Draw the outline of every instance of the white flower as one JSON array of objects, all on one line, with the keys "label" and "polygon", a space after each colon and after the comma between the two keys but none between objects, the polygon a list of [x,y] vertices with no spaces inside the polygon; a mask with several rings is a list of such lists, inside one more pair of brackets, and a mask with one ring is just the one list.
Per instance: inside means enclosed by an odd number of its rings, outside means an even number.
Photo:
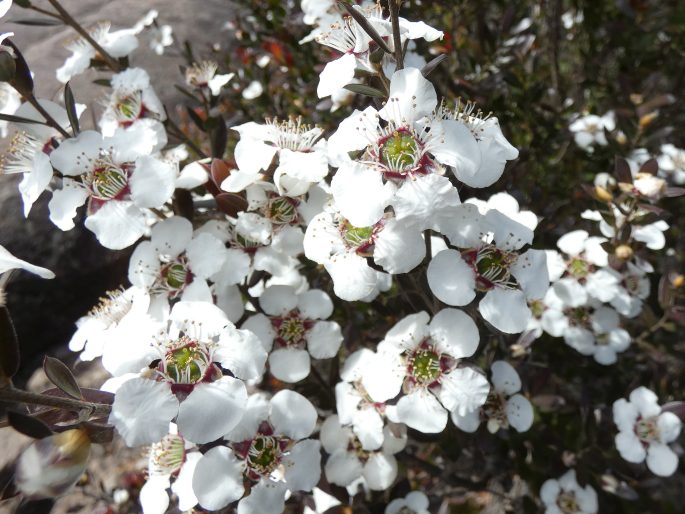
[{"label": "white flower", "polygon": [[263,94],[264,90],[262,83],[257,80],[252,80],[247,87],[243,89],[242,93],[242,97],[247,100],[252,100],[257,98]]},{"label": "white flower", "polygon": [[189,301],[213,301],[212,293],[208,281],[218,275],[228,256],[228,251],[221,240],[206,232],[193,232],[192,224],[185,218],[174,216],[158,223],[152,228],[150,240],[141,242],[130,257],[128,277],[132,284],[149,292],[152,298],[151,314],[158,319],[165,319],[171,302],[178,299]]},{"label": "white flower", "polygon": [[[185,439],[197,443],[205,443],[215,440],[236,426],[243,414],[247,399],[247,394],[243,380],[260,378],[267,356],[254,334],[245,330],[237,330],[219,308],[206,302],[180,302],[172,309],[168,325],[150,336],[145,334],[145,327],[139,326],[139,333],[126,340],[113,341],[105,347],[103,354],[103,366],[116,375],[135,373],[118,387],[109,420],[113,424],[130,447],[157,441],[166,434],[169,422],[175,419],[179,431]],[[236,378],[222,374],[221,368],[229,370]]]},{"label": "white flower", "polygon": [[46,279],[51,279],[55,277],[54,273],[48,269],[36,266],[16,257],[13,255],[0,244],[0,275],[14,269],[22,269]]},{"label": "white flower", "polygon": [[616,127],[614,111],[610,111],[601,117],[594,115],[587,115],[579,117],[569,125],[569,130],[573,133],[576,144],[587,151],[592,153],[593,149],[592,146],[595,144],[602,146],[606,146],[607,142],[604,130],[613,131]]},{"label": "white flower", "polygon": [[468,367],[458,367],[459,360],[472,355],[476,351],[479,340],[478,330],[472,319],[462,311],[448,308],[437,313],[429,325],[429,315],[425,312],[409,315],[402,319],[388,332],[385,339],[380,343],[372,365],[367,366],[362,378],[362,384],[373,401],[384,402],[395,397],[402,390],[405,394],[397,401],[395,420],[426,433],[439,433],[446,427],[448,412],[456,411],[462,414],[475,410],[486,402],[489,389],[489,384],[483,375]]},{"label": "white flower", "polygon": [[[163,514],[167,511],[169,504],[169,495],[167,491],[169,487],[178,498],[178,508],[184,511],[190,510],[197,505],[197,499],[192,489],[192,479],[195,467],[202,454],[194,449],[192,444],[186,442],[182,436],[177,433],[176,427],[172,423],[173,430],[151,446],[148,459],[148,477],[140,492],[139,498],[144,514]],[[174,480],[172,485],[171,481],[172,476]]]},{"label": "white flower", "polygon": [[573,283],[562,280],[555,283],[548,291],[544,299],[544,303],[547,307],[541,318],[541,325],[546,332],[555,337],[563,337],[567,344],[584,355],[592,355],[597,362],[604,365],[609,365],[616,362],[618,353],[625,351],[630,345],[631,339],[630,334],[624,329],[619,326],[620,320],[616,311],[592,298],[586,299],[585,303],[578,304],[574,299],[579,294]]},{"label": "white flower", "polygon": [[239,170],[233,170],[221,185],[222,189],[229,192],[240,192],[253,183],[261,179],[260,171],[268,169],[276,156],[278,164],[273,175],[273,181],[281,195],[297,197],[305,194],[310,188],[328,175],[328,160],[326,152],[326,141],[321,138],[323,129],[303,124],[299,118],[286,121],[268,120],[265,125],[249,122],[232,128],[240,133],[240,138],[233,153]]},{"label": "white flower", "polygon": [[265,314],[258,313],[247,320],[242,326],[257,334],[265,350],[270,352],[269,361],[271,373],[280,380],[287,382],[297,382],[308,376],[310,371],[310,356],[318,359],[331,358],[336,355],[343,339],[340,327],[335,321],[323,321],[333,313],[333,303],[324,291],[314,289],[297,294],[291,286],[275,285],[267,288],[260,297],[259,303]]},{"label": "white flower", "polygon": [[629,318],[633,318],[639,315],[642,310],[643,301],[649,296],[650,290],[650,282],[644,266],[640,266],[632,262],[628,262],[625,269],[621,273],[621,280],[616,294],[610,303],[621,315]]},{"label": "white flower", "polygon": [[55,191],[49,204],[51,221],[64,231],[74,227],[73,219],[79,206],[88,200],[88,209],[85,226],[95,234],[102,245],[111,249],[121,249],[130,245],[148,231],[145,215],[148,208],[160,208],[169,200],[174,190],[177,171],[175,167],[150,155],[158,140],[157,133],[152,129],[139,123],[127,129],[117,129],[112,137],[103,137],[95,131],[83,131],[76,137],[65,141],[50,154],[50,161],[64,176],[62,189]]},{"label": "white flower", "polygon": [[649,173],[638,173],[633,180],[633,189],[643,196],[654,201],[658,200],[665,194],[667,187],[667,183],[663,178],[657,177]]},{"label": "white flower", "polygon": [[670,144],[665,144],[660,147],[661,155],[658,156],[659,173],[667,177],[672,177],[672,179],[675,183],[680,185],[685,183],[685,150],[680,149],[669,143]]},{"label": "white flower", "polygon": [[397,498],[392,500],[387,506],[383,514],[430,514],[428,497],[422,491],[412,491],[403,498]]},{"label": "white flower", "polygon": [[[477,172],[481,157],[477,141],[465,125],[454,120],[444,120],[434,116],[437,100],[435,89],[414,67],[395,72],[391,80],[390,97],[384,108],[380,112],[369,106],[362,112],[356,111],[341,123],[338,129],[329,140],[329,152],[331,159],[339,168],[331,182],[331,190],[341,214],[355,226],[370,226],[378,221],[388,205],[392,204],[398,221],[406,218],[421,228],[431,226],[433,216],[445,207],[459,204],[459,194],[444,175],[444,166],[469,169],[468,174],[473,175]],[[348,152],[364,151],[357,161],[351,161]]]},{"label": "white flower", "polygon": [[461,250],[447,249],[436,254],[429,264],[427,271],[428,284],[436,297],[449,305],[461,306],[469,304],[475,297],[477,291],[486,292],[479,304],[479,309],[484,319],[505,333],[515,333],[523,331],[529,323],[531,313],[527,303],[529,299],[540,299],[545,293],[549,285],[545,252],[537,250],[520,251],[523,246],[532,242],[533,230],[509,218],[495,209],[489,209],[484,216],[479,213],[477,207],[471,204],[465,204],[450,210],[453,216],[446,218],[447,223],[440,223],[440,231],[447,236],[451,243]]},{"label": "white flower", "polygon": [[617,449],[623,458],[629,462],[640,463],[646,460],[647,466],[654,474],[661,476],[670,476],[676,471],[678,464],[678,456],[669,448],[668,444],[676,440],[682,428],[682,422],[674,413],[662,410],[658,403],[658,398],[653,392],[642,386],[630,392],[629,402],[622,398],[613,403],[613,417],[619,431],[615,439]]},{"label": "white flower", "polygon": [[69,350],[76,352],[81,351],[79,358],[84,361],[89,361],[102,355],[103,349],[109,340],[126,339],[139,330],[141,318],[146,321],[150,298],[145,290],[136,287],[132,287],[126,290],[121,289],[108,292],[88,314],[78,319],[76,323],[77,329],[69,343]]},{"label": "white flower", "polygon": [[[103,135],[109,137],[113,136],[118,127],[127,128],[133,125],[141,119],[148,119],[162,121],[166,119],[164,107],[150,84],[150,77],[144,69],[138,68],[131,68],[112,76],[111,80],[112,90],[101,119],[100,125]],[[166,145],[166,135],[162,124],[152,125],[159,133],[159,141],[156,149],[160,149]]]},{"label": "white flower", "polygon": [[[53,177],[53,170],[50,164],[49,155],[59,144],[63,137],[57,130],[51,127],[37,123],[13,123],[20,130],[14,135],[9,149],[1,162],[2,172],[7,174],[16,173],[23,173],[24,177],[19,186],[24,208],[24,214],[27,218],[33,204],[48,187]],[[68,127],[69,123],[67,114],[65,109],[51,101],[40,99],[39,103],[61,127]],[[44,119],[32,105],[27,102],[21,105],[14,114],[17,116],[33,120],[40,120]],[[86,106],[76,104],[77,117],[81,115]]]},{"label": "white flower", "polygon": [[342,425],[337,415],[332,415],[327,418],[322,425],[319,437],[323,448],[330,456],[326,463],[324,470],[328,481],[336,485],[347,486],[362,477],[367,487],[372,490],[384,490],[391,486],[397,475],[398,467],[394,454],[404,449],[407,440],[406,429],[403,425],[386,425],[383,430],[385,434],[383,445],[373,448],[367,448],[355,435],[350,427]]},{"label": "white flower", "polygon": [[13,0],[0,0],[0,18],[4,17],[12,6]]},{"label": "white flower", "polygon": [[575,470],[569,470],[563,476],[558,479],[549,479],[543,483],[540,493],[540,497],[546,507],[545,514],[596,514],[598,510],[598,506],[597,495],[594,489],[589,485],[582,487],[577,483]]},{"label": "white flower", "polygon": [[[136,29],[127,29],[110,32],[110,22],[102,22],[88,31],[91,37],[106,51],[114,58],[118,58],[127,56],[138,47],[138,41],[135,35]],[[57,79],[63,83],[68,82],[72,77],[85,71],[90,65],[91,61],[97,57],[97,52],[84,38],[79,37],[73,41],[67,44],[67,49],[73,53],[56,72]]]},{"label": "white flower", "polygon": [[192,65],[186,69],[185,75],[187,84],[198,89],[208,89],[213,96],[219,96],[221,90],[235,75],[234,73],[224,74],[217,74],[218,64],[213,61],[203,61]]},{"label": "white flower", "polygon": [[526,432],[532,424],[534,416],[532,405],[523,395],[519,394],[521,387],[521,381],[515,369],[505,361],[495,361],[491,366],[492,375],[491,382],[493,387],[485,404],[479,409],[462,415],[452,412],[452,419],[457,426],[466,432],[474,432],[478,427],[482,419],[486,420],[488,430],[493,434],[501,428],[507,428],[511,425],[519,432]]},{"label": "white flower", "polygon": [[[275,394],[269,402],[261,395],[250,396],[245,415],[236,428],[226,435],[227,440],[234,442],[228,446],[216,446],[205,453],[196,466],[192,484],[200,505],[207,510],[217,510],[239,499],[237,511],[241,514],[279,514],[283,511],[286,491],[311,491],[320,479],[320,442],[306,438],[313,432],[316,425],[317,415],[315,408],[304,396],[289,390],[283,390]],[[251,485],[250,495],[244,497],[246,481]]]}]

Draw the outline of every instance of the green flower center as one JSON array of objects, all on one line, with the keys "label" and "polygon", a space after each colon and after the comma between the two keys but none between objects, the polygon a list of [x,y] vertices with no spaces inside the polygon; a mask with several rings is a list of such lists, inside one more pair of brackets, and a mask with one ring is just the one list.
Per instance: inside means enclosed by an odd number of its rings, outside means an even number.
[{"label": "green flower center", "polygon": [[588,276],[592,271],[592,265],[588,262],[583,259],[577,257],[572,259],[571,259],[567,266],[568,273],[572,276],[576,278],[584,278]]},{"label": "green flower center", "polygon": [[587,326],[590,322],[590,313],[588,309],[584,307],[576,307],[568,310],[567,315],[571,324],[575,326]]},{"label": "green flower center", "polygon": [[118,121],[123,122],[129,122],[139,118],[143,109],[142,94],[139,90],[132,93],[118,97],[114,105],[114,110]]},{"label": "green flower center", "polygon": [[173,434],[167,434],[160,442],[156,443],[151,446],[150,454],[151,474],[169,475],[178,471],[181,467],[185,460],[185,445],[183,437]]},{"label": "green flower center", "polygon": [[271,473],[280,463],[282,452],[279,445],[278,439],[272,436],[259,435],[253,439],[248,451],[247,460],[248,466],[256,473],[263,476]]},{"label": "green flower center", "polygon": [[167,267],[165,271],[164,279],[169,288],[174,289],[180,289],[185,286],[188,274],[188,270],[184,264],[179,262],[175,262]]},{"label": "green flower center", "polygon": [[211,362],[210,358],[205,348],[200,346],[195,342],[186,337],[185,337],[171,343],[164,360],[161,364],[163,374],[172,382],[176,384],[194,384],[202,380],[210,366]]},{"label": "green flower center", "polygon": [[652,442],[659,439],[659,430],[656,417],[647,418],[638,420],[635,425],[635,432],[640,440],[647,443]]},{"label": "green flower center", "polygon": [[413,166],[416,162],[419,151],[419,145],[411,134],[405,131],[397,131],[386,140],[382,145],[380,151],[380,161],[389,168],[393,170],[402,170]]},{"label": "green flower center", "polygon": [[296,343],[303,339],[306,329],[303,321],[298,317],[282,319],[278,332],[279,337],[286,343]]},{"label": "green flower center", "polygon": [[104,200],[109,200],[117,197],[128,187],[128,174],[120,167],[113,163],[110,158],[104,157],[96,160],[92,172],[90,179],[90,187],[94,197]]},{"label": "green flower center", "polygon": [[538,299],[529,301],[529,307],[534,318],[539,319],[543,314],[545,310],[545,305],[543,301]]},{"label": "green flower center", "polygon": [[276,197],[269,200],[266,215],[272,223],[284,225],[293,223],[297,220],[298,214],[294,200],[286,197]]},{"label": "green flower center", "polygon": [[558,496],[557,503],[560,510],[565,514],[575,514],[581,511],[577,500],[573,492],[563,492]]},{"label": "green flower center", "polygon": [[419,350],[410,358],[411,374],[419,383],[425,384],[433,382],[441,375],[440,355],[432,350]]},{"label": "green flower center", "polygon": [[462,252],[462,256],[467,263],[471,266],[476,273],[476,287],[481,291],[488,291],[492,289],[496,286],[508,289],[514,289],[518,287],[517,281],[511,274],[510,268],[516,261],[518,257],[517,253],[504,251],[491,244],[488,244],[478,249],[470,249]]}]

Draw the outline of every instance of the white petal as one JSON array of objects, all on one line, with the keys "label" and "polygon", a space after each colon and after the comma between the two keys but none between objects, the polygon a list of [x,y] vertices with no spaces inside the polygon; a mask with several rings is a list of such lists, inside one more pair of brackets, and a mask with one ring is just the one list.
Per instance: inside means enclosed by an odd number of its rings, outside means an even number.
[{"label": "white petal", "polygon": [[444,406],[450,411],[456,411],[462,415],[476,410],[485,404],[490,388],[488,381],[483,375],[468,367],[457,368],[443,377],[439,397]]},{"label": "white petal", "polygon": [[424,389],[420,388],[401,398],[397,404],[397,409],[398,419],[410,427],[425,433],[440,433],[446,426],[448,417],[447,412],[434,395]]},{"label": "white petal", "polygon": [[442,140],[433,153],[439,162],[455,168],[457,177],[461,181],[469,184],[470,178],[480,175],[479,171],[481,167],[481,150],[477,141],[470,130],[463,122],[454,120],[445,120],[439,123],[434,123],[431,128],[435,127],[439,129],[439,134]]},{"label": "white petal", "polygon": [[314,407],[309,400],[300,394],[290,390],[281,390],[272,397],[270,404],[270,420],[274,428],[276,434],[282,434],[296,440],[302,439],[309,436],[314,430],[318,416]]},{"label": "white petal", "polygon": [[420,342],[428,335],[428,327],[429,315],[424,311],[415,314],[411,314],[403,318],[392,327],[386,334],[385,341],[400,349],[411,350],[417,347]]},{"label": "white petal", "polygon": [[491,379],[494,389],[507,395],[512,395],[521,390],[521,381],[519,376],[515,369],[506,361],[494,361],[491,366]]},{"label": "white petal", "polygon": [[519,333],[526,329],[532,315],[522,291],[502,289],[496,287],[487,293],[479,305],[479,309],[483,318],[499,330],[505,333]]},{"label": "white petal", "polygon": [[281,285],[276,285],[267,288],[260,297],[260,305],[265,312],[270,315],[283,315],[288,313],[297,307],[298,298],[293,287]]},{"label": "white petal", "polygon": [[421,263],[425,256],[425,246],[420,229],[412,227],[395,219],[390,219],[385,224],[375,240],[374,261],[389,273],[396,274],[409,272]]},{"label": "white petal", "polygon": [[666,477],[674,474],[678,467],[678,457],[667,445],[655,443],[651,443],[647,451],[647,466],[655,475]]},{"label": "white petal", "polygon": [[547,255],[544,250],[537,250],[531,249],[520,255],[510,269],[512,274],[516,279],[527,298],[539,299],[543,298],[549,287],[549,278],[547,268]]},{"label": "white petal", "polygon": [[330,275],[333,282],[335,295],[339,298],[346,301],[353,301],[362,300],[377,290],[379,273],[368,266],[366,259],[353,252],[339,254],[324,265]]},{"label": "white petal", "polygon": [[85,188],[75,181],[68,179],[64,179],[62,189],[53,191],[52,197],[49,202],[50,220],[59,228],[64,231],[71,230],[74,226],[73,218],[76,216],[76,209],[82,205],[89,196]]},{"label": "white petal", "polygon": [[475,274],[473,270],[462,258],[456,250],[449,249],[439,252],[430,262],[427,269],[427,280],[432,292],[439,299],[449,305],[468,305],[475,297]]},{"label": "white petal", "polygon": [[169,259],[177,257],[185,248],[187,244],[191,241],[193,229],[191,222],[185,218],[180,216],[174,216],[158,223],[151,229],[151,242],[157,254],[164,256]]},{"label": "white petal", "polygon": [[344,217],[355,227],[365,227],[374,225],[383,215],[384,209],[389,204],[396,187],[390,182],[383,184],[382,176],[380,172],[368,166],[355,162],[351,162],[340,167],[335,174],[331,182],[331,190],[337,206]]},{"label": "white petal", "polygon": [[317,89],[317,94],[319,98],[329,96],[341,89],[353,80],[356,66],[356,58],[353,53],[346,53],[341,57],[332,61],[327,63],[320,75],[319,82]]},{"label": "white petal", "polygon": [[169,478],[166,476],[150,476],[141,489],[139,495],[139,500],[142,507],[143,514],[165,514],[169,505],[169,496],[167,492],[169,485]]},{"label": "white petal", "polygon": [[149,156],[141,156],[136,159],[135,164],[135,169],[130,178],[129,182],[131,190],[131,196],[135,204],[140,207],[155,208],[161,208],[171,197],[174,191],[176,176],[176,171],[172,165],[168,163]]},{"label": "white petal", "polygon": [[447,308],[438,312],[433,318],[429,325],[429,330],[433,341],[438,344],[439,349],[457,359],[465,357],[469,357],[475,353],[479,343],[479,333],[476,325],[472,318],[462,311],[457,309]]},{"label": "white petal", "polygon": [[241,498],[244,492],[243,479],[241,464],[230,449],[223,446],[217,446],[207,451],[196,465],[192,483],[194,492],[198,499],[199,504],[204,508],[210,510],[217,510]]},{"label": "white petal", "polygon": [[11,269],[23,269],[46,279],[51,279],[55,277],[55,274],[48,269],[33,265],[23,260],[19,259],[14,256],[2,246],[0,244],[0,275]]},{"label": "white petal", "polygon": [[640,414],[643,418],[647,418],[659,415],[661,409],[658,403],[658,398],[655,393],[643,386],[640,386],[631,392],[629,398],[630,398],[630,402],[636,406]]},{"label": "white petal", "polygon": [[32,161],[32,169],[29,173],[24,173],[23,179],[18,186],[22,199],[24,216],[27,218],[33,204],[48,187],[53,176],[53,170],[48,156],[42,152],[36,152]]},{"label": "white petal", "polygon": [[284,508],[286,485],[280,482],[274,482],[268,479],[261,479],[251,490],[250,495],[242,499],[238,505],[238,514],[281,514]]},{"label": "white petal", "polygon": [[289,454],[283,461],[285,468],[285,478],[288,489],[292,491],[310,491],[319,482],[321,471],[321,461],[320,442],[315,440],[307,439],[298,443],[291,449]]},{"label": "white petal", "polygon": [[301,293],[298,297],[298,302],[297,306],[302,316],[308,319],[317,319],[324,320],[331,316],[333,312],[333,304],[329,296],[323,291],[316,289],[312,289]]},{"label": "white petal", "polygon": [[397,475],[397,462],[394,456],[381,453],[372,453],[364,467],[363,475],[370,489],[379,491],[384,490],[390,487],[394,481]]},{"label": "white petal", "polygon": [[227,251],[223,243],[213,236],[207,233],[200,233],[195,236],[187,246],[186,253],[192,273],[197,276],[206,279],[218,272],[222,267],[225,261],[227,255]]},{"label": "white petal", "polygon": [[269,405],[269,399],[265,393],[254,393],[249,396],[244,414],[239,422],[231,431],[224,435],[224,438],[230,441],[239,442],[250,440],[255,436],[261,423],[268,419]]},{"label": "white petal", "polygon": [[306,334],[307,346],[309,352],[312,357],[318,359],[325,359],[334,357],[337,354],[343,339],[340,326],[338,323],[331,321],[317,321],[314,325]]},{"label": "white petal", "polygon": [[613,417],[615,423],[621,432],[630,432],[634,430],[634,426],[639,416],[639,412],[636,406],[623,398],[622,398],[614,402],[612,409]]},{"label": "white petal", "polygon": [[128,247],[146,233],[147,229],[146,219],[141,209],[131,202],[111,200],[107,202],[95,213],[86,218],[84,225],[95,234],[101,244],[107,248],[117,250]]},{"label": "white petal", "polygon": [[332,454],[327,461],[325,465],[325,474],[328,481],[334,484],[345,487],[361,476],[363,471],[363,466],[358,457],[353,453],[349,452],[344,449],[341,449]]},{"label": "white petal", "polygon": [[243,380],[256,379],[262,376],[267,358],[267,353],[264,349],[258,337],[253,333],[248,330],[227,329],[220,334],[219,342],[214,353],[214,360],[221,363],[222,367],[229,370],[238,378]]},{"label": "white petal", "polygon": [[447,209],[461,205],[458,192],[446,177],[433,174],[419,176],[404,182],[397,191],[391,201],[397,220],[407,220],[417,225],[418,230],[433,226],[435,218]]},{"label": "white petal", "polygon": [[290,383],[295,383],[307,377],[310,371],[310,357],[308,352],[304,350],[287,348],[275,349],[270,355],[268,359],[271,373],[279,380]]},{"label": "white petal", "polygon": [[196,466],[203,455],[198,452],[191,452],[186,454],[185,462],[170,489],[179,497],[179,508],[183,511],[188,511],[197,505],[198,501],[192,487],[192,483]]},{"label": "white petal", "polygon": [[117,390],[109,419],[109,423],[113,424],[124,439],[127,445],[132,447],[157,442],[167,434],[169,423],[176,415],[178,411],[178,401],[172,393],[168,384],[140,378],[134,378],[123,383]]},{"label": "white petal", "polygon": [[660,436],[660,441],[663,443],[669,443],[676,440],[682,428],[682,423],[680,419],[676,414],[667,411],[660,414],[657,420],[657,424]]},{"label": "white petal", "polygon": [[396,396],[400,391],[405,376],[404,367],[399,355],[395,352],[380,352],[375,354],[370,364],[363,374],[362,379],[362,385],[372,399],[377,402],[383,402]]},{"label": "white petal", "polygon": [[519,432],[526,432],[532,425],[534,417],[534,412],[531,403],[523,396],[519,394],[516,394],[507,401],[506,409],[507,417],[511,426],[512,426]]},{"label": "white petal", "polygon": [[630,462],[637,463],[643,462],[646,456],[646,451],[641,442],[633,431],[620,431],[615,437],[616,446],[622,458]]},{"label": "white petal", "polygon": [[457,410],[450,412],[450,416],[454,424],[460,429],[466,432],[471,433],[475,432],[480,425],[481,419],[480,417],[482,409],[478,408],[472,411],[468,411],[461,415]]},{"label": "white petal", "polygon": [[381,117],[387,121],[393,121],[399,125],[410,124],[417,120],[432,113],[437,105],[437,96],[433,85],[415,68],[406,68],[394,73],[391,79],[389,99],[379,113]]},{"label": "white petal", "polygon": [[195,443],[200,444],[213,441],[231,430],[241,419],[247,402],[247,392],[242,381],[225,376],[214,382],[196,384],[189,396],[180,404],[177,422],[179,431],[184,438]]}]

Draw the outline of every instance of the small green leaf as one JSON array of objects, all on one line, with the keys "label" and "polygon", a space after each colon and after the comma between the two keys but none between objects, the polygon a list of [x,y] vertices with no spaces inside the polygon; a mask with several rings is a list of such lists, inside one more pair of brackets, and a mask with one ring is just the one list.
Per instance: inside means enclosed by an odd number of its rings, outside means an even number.
[{"label": "small green leaf", "polygon": [[344,88],[355,93],[377,98],[386,98],[386,94],[382,91],[372,87],[366,85],[360,84],[347,84]]},{"label": "small green leaf", "polygon": [[64,100],[67,113],[70,124],[74,135],[78,135],[80,131],[77,111],[76,110],[75,100],[69,82],[66,82],[64,90]]},{"label": "small green leaf", "polygon": [[49,380],[66,394],[76,399],[82,399],[82,395],[79,387],[73,375],[67,366],[59,360],[46,355],[43,364],[43,368]]},{"label": "small green leaf", "polygon": [[9,425],[17,431],[35,439],[41,439],[52,435],[50,428],[41,421],[33,417],[13,411],[7,411],[7,417]]}]

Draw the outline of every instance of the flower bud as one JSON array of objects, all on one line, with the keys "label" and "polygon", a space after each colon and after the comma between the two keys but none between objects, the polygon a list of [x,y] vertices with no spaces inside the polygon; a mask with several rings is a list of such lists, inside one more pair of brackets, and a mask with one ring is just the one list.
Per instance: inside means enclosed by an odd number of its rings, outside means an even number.
[{"label": "flower bud", "polygon": [[685,276],[679,274],[673,278],[672,281],[672,285],[674,288],[678,288],[682,287],[685,283]]},{"label": "flower bud", "polygon": [[15,475],[16,485],[24,494],[32,498],[44,498],[57,496],[63,493],[73,486],[84,473],[90,452],[91,443],[84,429],[72,429],[35,441],[24,450],[18,460]]},{"label": "flower bud", "polygon": [[595,189],[595,193],[597,197],[600,201],[606,202],[610,202],[614,199],[613,198],[612,194],[607,190],[600,186],[596,186]]},{"label": "flower bud", "polygon": [[615,252],[615,256],[619,259],[625,261],[629,260],[633,255],[633,250],[629,245],[623,244],[616,247]]}]

